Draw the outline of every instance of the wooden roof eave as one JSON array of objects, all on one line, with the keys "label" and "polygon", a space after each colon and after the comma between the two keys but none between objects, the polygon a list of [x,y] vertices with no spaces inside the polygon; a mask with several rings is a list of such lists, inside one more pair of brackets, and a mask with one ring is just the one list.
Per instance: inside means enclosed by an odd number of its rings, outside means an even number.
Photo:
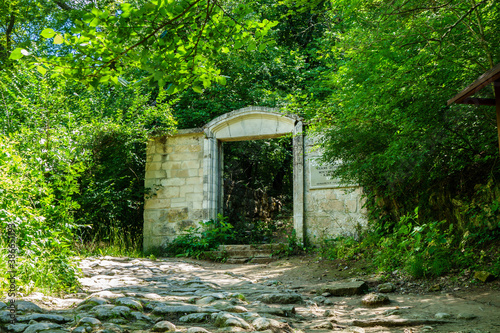
[{"label": "wooden roof eave", "polygon": [[494,82],[500,79],[500,63],[482,75],[475,81],[466,88],[449,100],[448,99],[447,105],[451,105],[452,103],[465,104],[490,105],[493,106],[495,105],[495,99],[490,99],[468,98],[489,84]]}]

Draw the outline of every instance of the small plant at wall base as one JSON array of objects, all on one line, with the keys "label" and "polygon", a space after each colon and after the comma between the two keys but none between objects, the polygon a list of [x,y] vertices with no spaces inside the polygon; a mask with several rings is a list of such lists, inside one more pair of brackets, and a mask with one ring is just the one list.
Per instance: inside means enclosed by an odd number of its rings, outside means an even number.
[{"label": "small plant at wall base", "polygon": [[288,257],[294,255],[302,254],[311,249],[308,245],[307,238],[303,245],[297,237],[296,232],[293,228],[289,236],[287,236],[286,243],[280,243],[278,250],[273,253],[273,256],[282,257]]},{"label": "small plant at wall base", "polygon": [[212,219],[206,222],[200,222],[201,227],[190,227],[185,234],[178,237],[166,246],[166,252],[171,255],[192,257],[198,259],[204,256],[205,252],[217,249],[218,245],[229,244],[235,242],[235,233],[232,225],[228,221],[228,217],[223,217],[220,213],[216,219]]}]

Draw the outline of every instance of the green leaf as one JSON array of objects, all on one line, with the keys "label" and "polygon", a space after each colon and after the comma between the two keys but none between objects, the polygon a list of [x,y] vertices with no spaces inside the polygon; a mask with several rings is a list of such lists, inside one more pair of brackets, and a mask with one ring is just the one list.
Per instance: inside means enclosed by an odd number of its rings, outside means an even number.
[{"label": "green leaf", "polygon": [[40,35],[45,38],[48,39],[54,37],[56,34],[54,30],[50,28],[47,28],[43,30]]},{"label": "green leaf", "polygon": [[40,66],[37,66],[36,68],[39,73],[43,75],[45,75],[45,74],[47,71],[44,67]]},{"label": "green leaf", "polygon": [[220,77],[217,77],[217,82],[221,85],[226,85],[226,77],[222,76],[218,76]]},{"label": "green leaf", "polygon": [[106,10],[104,11],[99,14],[99,18],[102,19],[107,19],[109,17],[110,13],[108,10]]},{"label": "green leaf", "polygon": [[156,9],[156,5],[152,3],[146,3],[144,6],[145,9],[151,11],[155,10]]},{"label": "green leaf", "polygon": [[126,18],[130,17],[132,9],[133,9],[131,4],[127,3],[123,3],[121,6],[122,12],[121,17]]},{"label": "green leaf", "polygon": [[53,44],[62,44],[64,41],[64,39],[62,35],[61,34],[57,34],[54,39]]},{"label": "green leaf", "polygon": [[88,13],[84,15],[82,19],[84,21],[82,22],[89,23],[94,19],[94,16],[92,14]]},{"label": "green leaf", "polygon": [[200,93],[204,92],[203,91],[203,89],[201,87],[197,86],[192,86],[192,88],[195,92]]},{"label": "green leaf", "polygon": [[10,54],[10,55],[9,59],[13,60],[17,60],[23,57],[22,49],[23,50],[25,49],[17,48]]},{"label": "green leaf", "polygon": [[256,49],[256,42],[254,41],[250,41],[247,47],[248,52],[249,51],[252,51]]},{"label": "green leaf", "polygon": [[167,94],[173,94],[175,90],[176,86],[175,85],[171,83],[167,88],[166,91]]},{"label": "green leaf", "polygon": [[97,18],[95,18],[90,22],[89,26],[91,27],[95,27],[99,24],[100,20],[100,19],[96,17]]}]

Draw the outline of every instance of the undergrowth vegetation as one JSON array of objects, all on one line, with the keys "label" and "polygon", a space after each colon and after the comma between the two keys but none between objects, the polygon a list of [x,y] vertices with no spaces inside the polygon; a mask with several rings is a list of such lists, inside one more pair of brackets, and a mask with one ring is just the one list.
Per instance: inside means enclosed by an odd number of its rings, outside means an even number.
[{"label": "undergrowth vegetation", "polygon": [[199,222],[200,226],[190,228],[182,235],[177,237],[166,246],[165,251],[169,254],[177,256],[186,256],[199,259],[203,256],[205,252],[217,249],[219,245],[234,243],[236,236],[233,226],[228,222],[228,218],[219,214],[217,219],[212,219],[205,222]]},{"label": "undergrowth vegetation", "polygon": [[[60,81],[39,75],[25,68],[19,68],[17,72],[0,73],[1,103],[5,116],[0,117],[0,221],[1,233],[0,246],[4,251],[10,245],[5,231],[9,224],[14,226],[16,254],[16,284],[18,293],[26,294],[35,289],[53,293],[78,290],[78,271],[72,257],[81,254],[138,254],[142,249],[142,218],[144,189],[145,145],[150,135],[169,132],[175,123],[166,104],[151,105],[155,102],[148,91],[131,89],[118,91],[98,90],[90,92],[76,84],[67,85]],[[0,292],[6,291],[8,284],[7,276],[0,276]],[[0,266],[6,267],[8,257],[1,255]],[[160,94],[159,101],[165,97]]]},{"label": "undergrowth vegetation", "polygon": [[[458,226],[443,221],[439,222],[423,222],[419,220],[417,208],[414,213],[402,217],[389,233],[380,229],[365,230],[359,238],[349,237],[339,237],[331,239],[324,239],[318,249],[318,254],[327,259],[366,260],[374,271],[389,272],[400,270],[415,278],[435,277],[456,272],[461,269],[487,270],[496,276],[500,276],[500,259],[498,247],[500,236],[500,215],[495,225],[488,226],[488,219],[481,225],[471,225],[464,230],[459,230]],[[489,210],[486,214],[490,214]]]},{"label": "undergrowth vegetation", "polygon": [[[38,162],[30,163],[21,157],[16,150],[16,143],[0,135],[0,220],[3,231],[7,229],[7,224],[13,225],[15,238],[11,241],[17,249],[16,276],[20,292],[29,293],[34,287],[49,291],[72,290],[77,286],[76,269],[68,258],[75,254],[71,247],[73,230],[75,226],[71,210],[76,209],[77,205],[71,200],[71,196],[77,189],[76,178],[79,169],[60,163],[58,174],[52,174],[47,170],[48,165]],[[7,263],[6,247],[10,246],[6,233],[2,232],[0,242],[1,247],[0,266],[3,272],[9,271]],[[6,290],[10,283],[3,275],[0,279],[0,290]]]}]

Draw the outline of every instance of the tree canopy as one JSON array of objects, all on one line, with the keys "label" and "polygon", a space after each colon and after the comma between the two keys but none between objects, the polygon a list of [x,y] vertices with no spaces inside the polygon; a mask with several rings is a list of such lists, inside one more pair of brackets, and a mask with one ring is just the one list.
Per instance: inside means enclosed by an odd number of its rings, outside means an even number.
[{"label": "tree canopy", "polygon": [[187,0],[177,1],[154,0],[137,4],[129,3],[114,3],[83,13],[81,18],[74,19],[68,33],[64,26],[58,29],[48,27],[42,30],[40,36],[59,46],[41,54],[35,50],[31,51],[24,48],[16,48],[10,55],[10,59],[18,59],[24,56],[33,56],[36,60],[38,69],[43,75],[47,70],[96,86],[100,83],[126,84],[125,73],[132,68],[138,68],[150,74],[140,80],[155,82],[162,87],[167,85],[167,92],[174,93],[191,86],[197,93],[210,86],[213,81],[225,85],[226,78],[215,65],[214,60],[219,53],[229,53],[229,49],[238,49],[244,47],[249,50],[258,49],[262,51],[271,43],[265,39],[266,34],[277,23],[264,19],[258,22],[245,3],[232,2],[228,3],[216,0]]},{"label": "tree canopy", "polygon": [[[495,140],[495,109],[488,107],[446,105],[446,101],[486,70],[500,60],[500,47],[498,38],[500,7],[496,1],[391,1],[387,2],[373,1],[356,2],[348,1],[334,1],[334,9],[331,13],[339,21],[329,35],[331,52],[324,50],[324,57],[334,57],[331,68],[324,73],[324,82],[333,92],[315,115],[316,122],[329,132],[324,142],[328,160],[342,159],[343,165],[338,171],[343,177],[360,182],[375,197],[385,200],[386,207],[396,219],[417,207],[421,207],[421,215],[457,223],[451,198],[460,200],[471,195],[476,184],[485,183],[490,176],[498,172]],[[493,90],[484,89],[484,94],[491,95]],[[382,217],[374,205],[377,217]]]}]

